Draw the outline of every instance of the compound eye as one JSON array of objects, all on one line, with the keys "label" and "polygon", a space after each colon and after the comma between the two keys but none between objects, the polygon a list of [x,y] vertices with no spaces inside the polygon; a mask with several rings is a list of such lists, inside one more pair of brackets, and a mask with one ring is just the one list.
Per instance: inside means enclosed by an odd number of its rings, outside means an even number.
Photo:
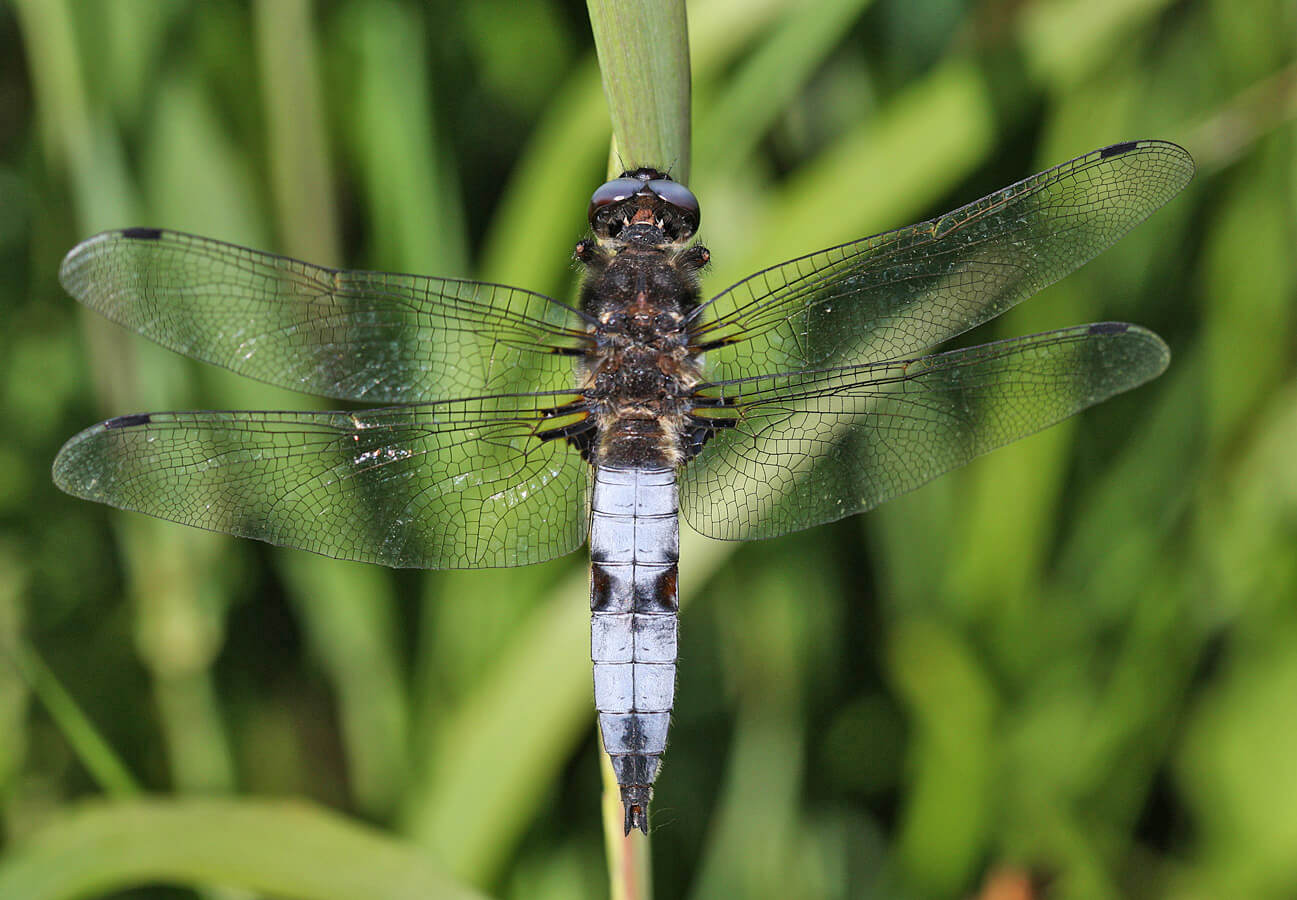
[{"label": "compound eye", "polygon": [[655,179],[647,183],[647,187],[655,194],[666,202],[696,216],[699,212],[699,205],[697,200],[690,190],[680,183],[663,179]]},{"label": "compound eye", "polygon": [[696,229],[700,219],[700,207],[696,198],[690,190],[680,183],[663,179],[657,179],[648,182],[647,187],[662,200],[680,210],[691,227],[691,230]]},{"label": "compound eye", "polygon": [[600,186],[593,194],[589,206],[588,217],[592,219],[596,212],[606,207],[630,198],[644,187],[644,182],[634,178],[620,178],[608,182]]}]

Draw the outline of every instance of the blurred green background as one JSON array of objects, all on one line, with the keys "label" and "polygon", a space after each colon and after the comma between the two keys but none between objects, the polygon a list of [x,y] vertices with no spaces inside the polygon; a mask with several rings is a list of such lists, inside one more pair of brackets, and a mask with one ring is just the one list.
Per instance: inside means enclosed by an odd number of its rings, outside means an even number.
[{"label": "blurred green background", "polygon": [[[1290,0],[874,0],[701,0],[689,6],[694,86],[693,186],[714,260],[707,293],[762,265],[941,212],[1095,147],[1139,137],[1174,139],[1195,154],[1200,173],[1184,194],[1085,269],[972,336],[1007,336],[1108,318],[1157,330],[1175,354],[1164,377],[865,515],[772,542],[728,546],[685,535],[682,564],[682,661],[672,741],[654,805],[653,876],[660,897],[1288,898],[1297,895],[1297,372],[1297,5]],[[331,264],[482,278],[572,297],[571,249],[608,160],[609,122],[584,6],[571,0],[181,2],[14,0],[0,5],[0,392],[0,898],[173,898],[473,896],[564,898],[608,893],[588,661],[586,559],[478,573],[395,573],[187,530],[61,496],[47,474],[61,441],[102,417],[147,409],[320,406],[172,355],[80,311],[55,280],[61,254],[97,230],[138,224],[177,228]]]}]

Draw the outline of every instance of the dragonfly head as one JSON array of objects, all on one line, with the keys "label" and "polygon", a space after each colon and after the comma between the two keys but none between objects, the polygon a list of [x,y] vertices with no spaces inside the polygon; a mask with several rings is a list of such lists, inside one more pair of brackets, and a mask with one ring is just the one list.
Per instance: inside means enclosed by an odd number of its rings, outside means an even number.
[{"label": "dragonfly head", "polygon": [[594,192],[588,210],[590,225],[599,239],[628,240],[636,233],[652,229],[660,233],[659,242],[663,239],[673,243],[683,242],[694,234],[700,221],[700,209],[696,197],[683,185],[670,179],[666,174],[651,168],[641,168],[625,172],[618,178],[605,183]]}]

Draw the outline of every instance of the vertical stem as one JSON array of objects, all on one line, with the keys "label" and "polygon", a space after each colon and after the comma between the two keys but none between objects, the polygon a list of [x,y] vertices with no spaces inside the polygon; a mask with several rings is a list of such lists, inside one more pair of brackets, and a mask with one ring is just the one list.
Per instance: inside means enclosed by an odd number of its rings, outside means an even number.
[{"label": "vertical stem", "polygon": [[654,167],[668,169],[676,180],[687,183],[690,166],[690,77],[687,22],[684,3],[679,0],[649,0],[643,3],[620,0],[588,0],[588,8],[613,127],[615,168]]},{"label": "vertical stem", "polygon": [[624,827],[625,813],[618,782],[596,726],[596,731],[600,748],[601,771],[603,788],[601,807],[606,857],[608,861],[610,884],[610,897],[614,900],[647,900],[652,897],[651,870],[651,844],[645,836],[634,830],[627,834]]},{"label": "vertical stem", "polygon": [[329,265],[339,265],[340,257],[331,165],[320,93],[315,38],[310,0],[258,0],[253,9],[270,145],[271,181],[283,243],[289,253]]}]

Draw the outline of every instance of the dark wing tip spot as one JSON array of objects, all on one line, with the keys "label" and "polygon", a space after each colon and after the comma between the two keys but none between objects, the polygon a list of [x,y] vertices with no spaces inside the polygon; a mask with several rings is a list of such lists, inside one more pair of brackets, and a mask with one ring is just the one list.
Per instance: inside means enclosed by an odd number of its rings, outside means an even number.
[{"label": "dark wing tip spot", "polygon": [[1137,148],[1140,143],[1137,141],[1129,141],[1108,146],[1100,150],[1100,158],[1104,159],[1125,154]]},{"label": "dark wing tip spot", "polygon": [[151,423],[151,414],[128,414],[111,419],[103,423],[104,429],[113,429],[134,427]]},{"label": "dark wing tip spot", "polygon": [[156,228],[133,227],[124,229],[120,232],[121,236],[128,239],[149,240],[157,240],[161,238],[163,230]]},{"label": "dark wing tip spot", "polygon": [[1089,326],[1089,334],[1102,335],[1121,334],[1127,332],[1130,326],[1126,323],[1110,322],[1094,323]]}]

